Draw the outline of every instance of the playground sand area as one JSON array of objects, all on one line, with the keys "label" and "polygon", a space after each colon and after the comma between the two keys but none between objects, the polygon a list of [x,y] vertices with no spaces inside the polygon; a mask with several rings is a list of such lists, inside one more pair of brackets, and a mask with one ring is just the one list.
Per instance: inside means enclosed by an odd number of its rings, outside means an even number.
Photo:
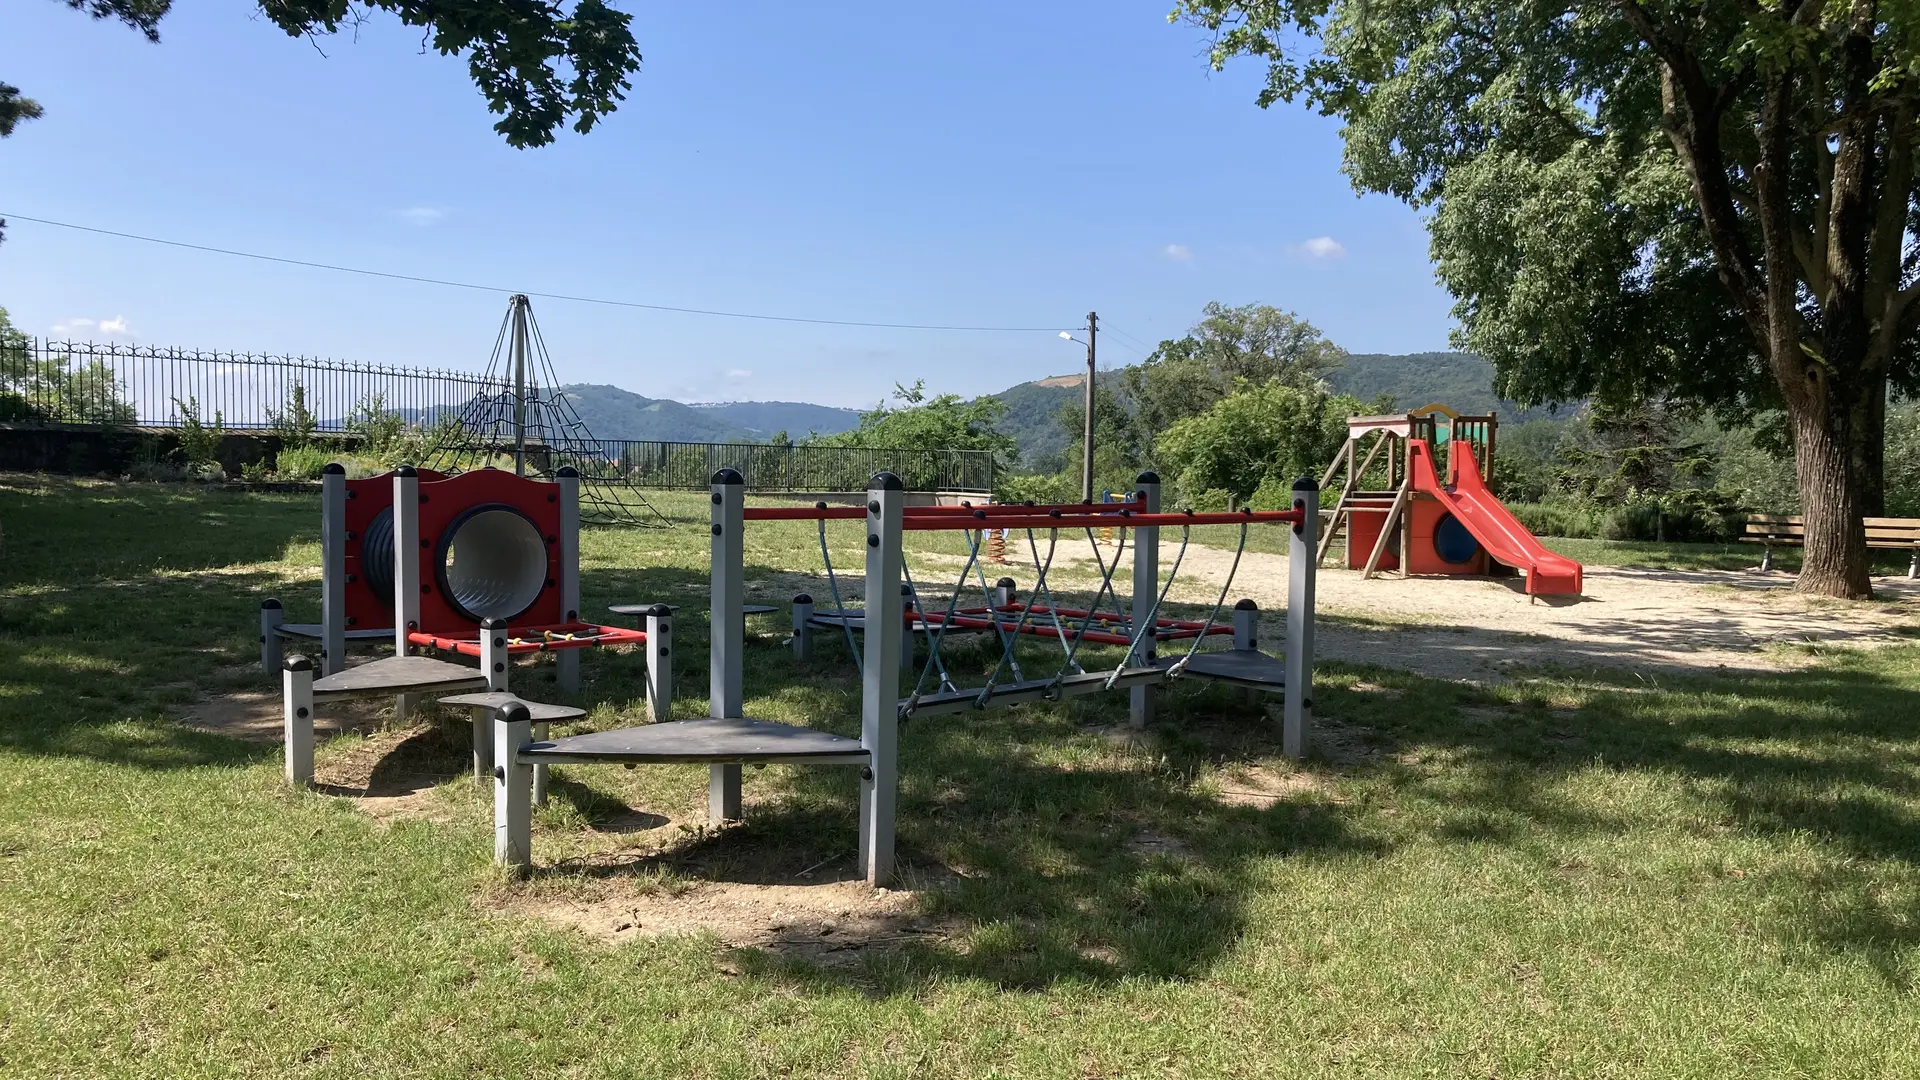
[{"label": "playground sand area", "polygon": [[[1437,678],[1495,684],[1521,668],[1626,669],[1644,675],[1775,671],[1806,665],[1825,647],[1871,648],[1911,639],[1920,632],[1920,582],[1892,576],[1875,579],[1876,602],[1857,604],[1798,596],[1790,574],[1741,571],[1677,571],[1595,566],[1585,569],[1583,596],[1529,598],[1522,578],[1364,576],[1358,571],[1323,567],[1316,579],[1316,659],[1374,665]],[[1242,554],[1226,603],[1249,596],[1263,609],[1263,635],[1277,637],[1282,630],[1287,586],[1287,557],[1251,551]],[[1211,607],[1233,566],[1233,551],[1197,546],[1189,548],[1168,600]],[[1093,569],[1093,556],[1084,542],[1070,548],[1063,542],[1055,562]],[[1175,548],[1163,546],[1162,568],[1170,566]]]}]

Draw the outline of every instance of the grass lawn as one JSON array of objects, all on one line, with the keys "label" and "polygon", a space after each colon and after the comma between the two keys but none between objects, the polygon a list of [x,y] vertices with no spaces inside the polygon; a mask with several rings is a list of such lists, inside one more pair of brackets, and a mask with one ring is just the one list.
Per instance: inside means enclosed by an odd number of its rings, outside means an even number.
[{"label": "grass lawn", "polygon": [[[1827,655],[1805,670],[1764,677],[1671,679],[1547,674],[1484,689],[1323,660],[1314,703],[1339,752],[1296,768],[1279,757],[1276,724],[1222,689],[1169,689],[1151,750],[1123,747],[1102,733],[1126,711],[1120,695],[908,724],[902,739],[901,851],[919,904],[951,932],[825,966],[688,936],[606,942],[511,912],[526,898],[587,902],[612,890],[795,876],[854,848],[851,770],[749,770],[746,825],[643,839],[648,855],[623,862],[573,857],[628,843],[608,825],[633,810],[697,821],[703,769],[556,768],[556,798],[537,820],[535,879],[510,884],[491,867],[491,806],[464,778],[432,790],[431,813],[378,822],[347,799],[280,786],[278,750],[179,725],[203,695],[264,688],[254,630],[261,595],[281,595],[295,618],[318,611],[318,500],[0,475],[0,1076],[311,1077],[1195,1076],[1914,1077],[1920,1066],[1920,646]],[[682,601],[676,715],[705,712],[705,497],[662,499],[688,526],[665,532],[590,531],[584,539],[587,610],[638,599]],[[830,640],[804,670],[769,632],[748,652],[748,712],[857,733],[857,681]],[[820,560],[810,528],[772,522],[748,533],[748,579],[770,600]],[[610,725],[639,707],[639,657],[586,656],[588,725]],[[559,701],[543,668],[514,676],[528,695]],[[322,770],[363,744],[349,736],[321,748]],[[1255,773],[1283,796],[1237,796]]]}]

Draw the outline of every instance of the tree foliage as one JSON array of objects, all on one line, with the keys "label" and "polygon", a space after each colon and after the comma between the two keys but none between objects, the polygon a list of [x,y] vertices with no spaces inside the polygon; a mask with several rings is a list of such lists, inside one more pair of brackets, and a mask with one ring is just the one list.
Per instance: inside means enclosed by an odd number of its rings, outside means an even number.
[{"label": "tree foliage", "polygon": [[1123,370],[1124,390],[1144,431],[1163,431],[1180,419],[1202,413],[1230,394],[1241,381],[1258,384],[1273,380],[1296,386],[1306,386],[1340,365],[1347,354],[1310,323],[1292,313],[1259,303],[1230,308],[1217,301],[1206,304],[1202,317],[1185,337],[1162,341],[1144,363]]},{"label": "tree foliage", "polygon": [[897,405],[880,402],[874,409],[861,414],[859,425],[852,431],[813,439],[817,445],[855,446],[880,449],[951,450],[974,450],[994,452],[1000,461],[1010,463],[1018,458],[1013,439],[997,430],[996,425],[1006,406],[991,396],[966,401],[953,393],[927,397],[922,379],[910,387],[896,384],[893,398]]},{"label": "tree foliage", "polygon": [[1300,387],[1273,380],[1256,385],[1246,383],[1199,414],[1180,420],[1161,434],[1156,444],[1157,460],[1177,486],[1180,500],[1192,507],[1205,507],[1227,494],[1243,505],[1259,490],[1286,491],[1299,476],[1319,474],[1347,438],[1347,417],[1359,411],[1361,403],[1349,397],[1332,395],[1315,386]]},{"label": "tree foliage", "polygon": [[1856,596],[1869,592],[1860,517],[1881,502],[1883,427],[1889,381],[1910,388],[1920,381],[1920,245],[1915,244],[1915,116],[1920,104],[1920,6],[1883,0],[1782,0],[1766,3],[1666,0],[1182,0],[1175,13],[1215,32],[1214,64],[1245,53],[1268,61],[1268,81],[1259,103],[1301,100],[1344,120],[1345,168],[1356,186],[1428,208],[1438,274],[1457,298],[1458,343],[1494,362],[1502,394],[1526,402],[1594,397],[1617,406],[1658,398],[1709,404],[1732,413],[1784,407],[1809,527],[1802,590]]}]

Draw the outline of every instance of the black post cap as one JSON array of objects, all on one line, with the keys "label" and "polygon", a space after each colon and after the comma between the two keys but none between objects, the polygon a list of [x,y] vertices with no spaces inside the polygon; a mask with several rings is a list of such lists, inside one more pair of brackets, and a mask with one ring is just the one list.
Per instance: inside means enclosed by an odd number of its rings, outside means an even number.
[{"label": "black post cap", "polygon": [[314,666],[312,660],[305,655],[296,653],[286,656],[283,662],[283,669],[290,672],[311,672]]},{"label": "black post cap", "polygon": [[531,723],[530,713],[525,704],[519,700],[515,699],[499,709],[499,717],[503,722],[512,723],[516,722],[525,723]]},{"label": "black post cap", "polygon": [[1307,490],[1318,491],[1320,487],[1319,482],[1310,477],[1301,477],[1295,481],[1292,486],[1292,490],[1297,491]]},{"label": "black post cap", "polygon": [[869,486],[870,490],[900,491],[904,490],[904,485],[900,477],[889,471],[882,471],[874,474],[870,479]]},{"label": "black post cap", "polygon": [[1235,610],[1240,611],[1258,611],[1258,604],[1251,598],[1244,598],[1235,603]]},{"label": "black post cap", "polygon": [[1156,472],[1150,470],[1139,473],[1136,479],[1136,484],[1159,484],[1162,482]]},{"label": "black post cap", "polygon": [[344,475],[346,471],[344,465],[338,462],[329,462],[324,466],[322,471],[324,475]]},{"label": "black post cap", "polygon": [[914,587],[910,584],[902,582],[900,589],[902,596],[912,596],[915,592]]},{"label": "black post cap", "polygon": [[412,477],[417,475],[415,468],[413,466],[404,464],[398,466],[392,471],[395,476]]},{"label": "black post cap", "polygon": [[264,610],[280,610],[283,606],[280,600],[270,597],[263,600],[260,606]]},{"label": "black post cap", "polygon": [[813,599],[809,594],[801,593],[793,597],[792,603],[796,605],[803,604],[813,604]]},{"label": "black post cap", "polygon": [[716,485],[744,486],[744,479],[741,473],[732,467],[723,467],[715,472],[711,479],[711,484]]},{"label": "black post cap", "polygon": [[579,475],[578,471],[571,465],[564,465],[557,470],[555,474],[557,478],[578,479]]},{"label": "black post cap", "polygon": [[996,587],[1003,588],[1014,588],[1018,585],[1012,577],[1001,577],[996,583]]},{"label": "black post cap", "polygon": [[481,628],[488,631],[499,629],[506,625],[504,621],[496,617],[489,617],[482,620],[480,624]]},{"label": "black post cap", "polygon": [[666,618],[670,617],[672,613],[672,609],[669,605],[662,603],[657,603],[649,609],[648,614],[653,617],[658,618]]}]

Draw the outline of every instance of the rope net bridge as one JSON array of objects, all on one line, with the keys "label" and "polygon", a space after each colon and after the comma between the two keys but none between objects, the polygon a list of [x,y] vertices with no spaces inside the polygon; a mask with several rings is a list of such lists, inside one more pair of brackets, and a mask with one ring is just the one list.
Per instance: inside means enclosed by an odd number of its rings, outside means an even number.
[{"label": "rope net bridge", "polygon": [[[873,476],[864,507],[746,507],[741,474],[722,468],[711,487],[709,717],[540,741],[511,709],[500,714],[496,795],[496,859],[519,869],[531,865],[528,796],[534,768],[550,762],[627,764],[700,761],[709,765],[709,817],[716,822],[740,818],[742,765],[771,763],[857,767],[861,772],[859,873],[877,886],[892,877],[901,731],[908,719],[1125,689],[1134,728],[1152,721],[1155,690],[1182,677],[1214,679],[1283,696],[1282,744],[1289,757],[1305,754],[1309,722],[1318,485],[1302,479],[1289,510],[1227,513],[1162,512],[1157,476],[1143,473],[1133,497],[1113,505],[907,507],[903,483],[889,472]],[[746,717],[743,687],[745,636],[743,535],[749,521],[817,522],[831,608],[817,609],[809,595],[795,598],[793,646],[801,660],[810,660],[816,631],[845,638],[862,684],[860,738]],[[1259,651],[1256,607],[1243,600],[1222,620],[1251,527],[1289,528],[1289,595],[1283,656]],[[1173,618],[1163,612],[1199,525],[1238,525],[1240,534],[1233,565],[1204,620]],[[907,560],[905,537],[910,532],[957,533],[966,551],[962,569],[943,596],[920,591]],[[1099,580],[1084,602],[1068,595],[1054,568],[1063,543],[1114,526],[1121,536],[1110,561],[1092,544]],[[1035,577],[1025,600],[1010,579],[988,580],[981,558],[987,535],[1002,530],[1024,537]],[[861,520],[865,554],[859,609],[846,605],[855,596],[833,564],[828,523]],[[954,634],[984,639],[993,661],[983,683],[968,684],[945,649]],[[1161,574],[1161,530],[1172,527],[1180,536],[1170,568]],[[1131,595],[1121,596],[1115,580],[1131,554]],[[1120,651],[1095,665],[1091,645]],[[1227,638],[1230,649],[1202,649],[1207,640]]]}]

